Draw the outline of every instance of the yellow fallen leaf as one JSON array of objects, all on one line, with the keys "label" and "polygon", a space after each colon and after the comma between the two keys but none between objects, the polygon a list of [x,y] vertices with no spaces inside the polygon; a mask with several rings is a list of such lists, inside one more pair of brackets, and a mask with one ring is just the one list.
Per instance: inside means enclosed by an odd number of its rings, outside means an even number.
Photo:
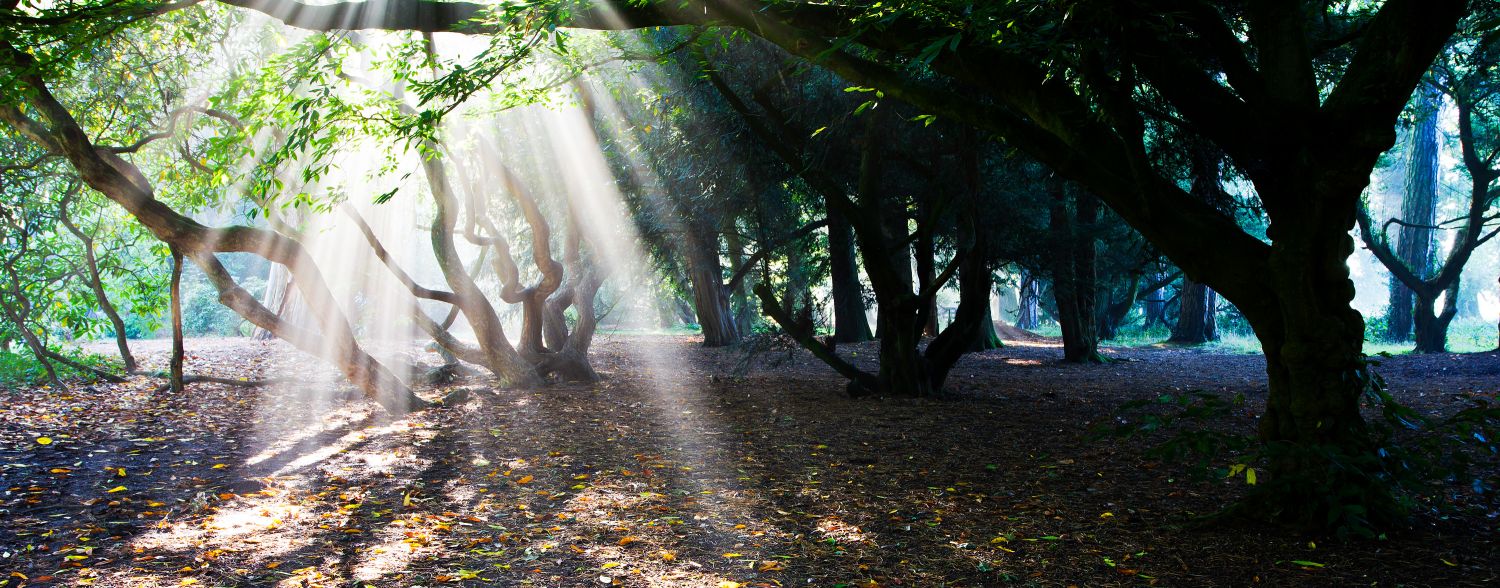
[{"label": "yellow fallen leaf", "polygon": [[632,536],[624,536],[616,543],[620,546],[627,546],[631,544],[639,541],[639,538]]},{"label": "yellow fallen leaf", "polygon": [[662,551],[657,555],[664,561],[670,562],[675,561],[676,557],[673,553],[666,551]]},{"label": "yellow fallen leaf", "polygon": [[739,588],[743,585],[734,581],[724,580],[719,583],[718,588]]},{"label": "yellow fallen leaf", "polygon": [[527,475],[515,481],[519,484],[525,484],[530,483],[533,479],[533,475]]},{"label": "yellow fallen leaf", "polygon": [[226,464],[220,463],[212,466],[212,469],[224,469],[228,467]]},{"label": "yellow fallen leaf", "polygon": [[743,557],[743,554],[737,553],[724,553],[722,557],[729,558],[736,558]]},{"label": "yellow fallen leaf", "polygon": [[198,580],[191,578],[185,578],[180,581],[180,585],[185,585],[183,586],[197,584]]},{"label": "yellow fallen leaf", "polygon": [[54,441],[49,437],[42,436],[44,437],[39,437],[35,439],[36,443],[43,445],[49,445]]},{"label": "yellow fallen leaf", "polygon": [[116,493],[128,490],[125,486],[121,485],[110,489],[105,492],[108,493]]},{"label": "yellow fallen leaf", "polygon": [[780,571],[785,569],[785,565],[783,562],[775,561],[762,561],[758,567],[758,571],[763,572]]}]

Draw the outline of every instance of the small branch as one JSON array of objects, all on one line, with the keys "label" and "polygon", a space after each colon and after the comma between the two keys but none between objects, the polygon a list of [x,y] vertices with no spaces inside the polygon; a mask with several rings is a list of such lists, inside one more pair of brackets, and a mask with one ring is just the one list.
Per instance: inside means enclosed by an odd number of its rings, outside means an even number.
[{"label": "small branch", "polygon": [[829,220],[825,218],[807,224],[796,231],[771,244],[762,248],[742,262],[740,267],[726,284],[726,290],[733,291],[737,289],[756,264],[779,248],[806,236],[821,228],[826,227]]}]

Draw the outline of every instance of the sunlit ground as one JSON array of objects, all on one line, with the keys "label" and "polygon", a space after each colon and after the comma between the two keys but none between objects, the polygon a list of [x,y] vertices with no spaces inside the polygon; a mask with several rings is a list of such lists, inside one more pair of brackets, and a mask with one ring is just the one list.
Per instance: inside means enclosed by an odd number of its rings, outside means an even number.
[{"label": "sunlit ground", "polygon": [[[1180,468],[1141,457],[1141,445],[1091,439],[1086,429],[1122,402],[1208,381],[1252,397],[1244,411],[1223,424],[1250,430],[1258,401],[1257,358],[1174,350],[1116,350],[1123,361],[1104,366],[1058,366],[1056,348],[1017,345],[967,358],[954,375],[954,399],[850,401],[837,378],[805,354],[766,353],[752,359],[753,370],[737,374],[743,351],[702,350],[690,337],[608,335],[596,357],[604,384],[496,393],[482,380],[460,383],[477,391],[466,405],[392,419],[341,393],[310,395],[288,386],[251,390],[196,385],[184,396],[152,392],[148,386],[78,390],[65,403],[15,402],[2,411],[7,513],[4,566],[44,583],[114,586],[397,586],[467,584],[558,586],[865,586],[1124,585],[1369,584],[1413,579],[1458,586],[1484,578],[1495,553],[1494,528],[1423,518],[1423,530],[1374,545],[1314,543],[1252,524],[1176,530],[1187,514],[1210,512],[1244,487],[1227,481],[1193,481]],[[325,367],[274,343],[190,340],[190,366],[252,376],[267,372],[315,379]],[[1451,372],[1393,367],[1390,379],[1400,390],[1457,390],[1494,383],[1474,376],[1495,365],[1444,359]],[[639,357],[647,346],[677,362],[653,364]],[[874,355],[869,344],[848,346],[862,358]],[[44,447],[32,440],[43,433],[57,438]]]}]

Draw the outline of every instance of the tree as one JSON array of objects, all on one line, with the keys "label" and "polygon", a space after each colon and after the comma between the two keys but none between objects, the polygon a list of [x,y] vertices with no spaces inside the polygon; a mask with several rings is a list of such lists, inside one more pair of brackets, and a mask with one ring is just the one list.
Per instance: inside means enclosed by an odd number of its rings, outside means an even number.
[{"label": "tree", "polygon": [[[1445,353],[1448,327],[1458,310],[1462,271],[1477,248],[1500,232],[1486,226],[1500,216],[1492,212],[1499,196],[1493,186],[1500,173],[1495,163],[1500,150],[1490,131],[1496,124],[1495,108],[1500,98],[1493,82],[1500,54],[1493,31],[1481,28],[1465,30],[1437,62],[1431,86],[1418,93],[1417,106],[1418,123],[1414,129],[1402,219],[1391,219],[1376,229],[1365,205],[1359,208],[1359,226],[1362,240],[1402,286],[1416,297],[1413,319],[1417,353]],[[1462,161],[1470,180],[1468,203],[1461,216],[1439,223],[1427,191],[1436,189],[1436,131],[1433,111],[1442,94],[1451,98],[1458,112],[1458,127]],[[1435,230],[1457,228],[1456,236],[1440,264],[1433,263],[1431,253],[1422,244]],[[1399,241],[1393,249],[1387,231],[1391,224],[1401,225]],[[1405,332],[1401,325],[1392,325],[1393,335]],[[1413,246],[1404,245],[1410,237]]]},{"label": "tree", "polygon": [[[1399,235],[1397,239],[1397,257],[1418,277],[1425,280],[1430,276],[1433,254],[1433,226],[1437,221],[1436,215],[1439,178],[1438,112],[1441,105],[1441,92],[1431,84],[1423,84],[1418,90],[1415,102],[1416,121],[1410,132],[1404,194],[1402,199]],[[1389,305],[1385,337],[1392,341],[1409,341],[1413,331],[1413,291],[1392,274],[1389,289]]]},{"label": "tree", "polygon": [[[1349,305],[1354,292],[1345,262],[1361,193],[1378,158],[1395,141],[1394,122],[1419,81],[1467,11],[1466,0],[1389,0],[1377,5],[1294,1],[1220,5],[1196,0],[1162,5],[1032,2],[936,5],[899,2],[864,5],[773,3],[745,5],[726,1],[544,5],[530,18],[479,19],[487,10],[476,4],[401,0],[309,6],[293,0],[227,0],[304,28],[335,28],[354,21],[367,28],[498,33],[518,26],[604,28],[721,24],[738,27],[825,67],[850,81],[939,116],[991,131],[1100,198],[1195,280],[1207,284],[1238,307],[1259,336],[1266,354],[1270,394],[1260,433],[1269,446],[1308,449],[1277,452],[1272,474],[1287,496],[1319,495],[1322,487],[1354,488],[1355,510],[1329,502],[1286,501],[1279,504],[1281,518],[1323,524],[1363,513],[1379,518],[1396,512],[1389,490],[1370,468],[1331,468],[1328,456],[1376,455],[1357,404],[1371,379],[1362,354],[1364,318]],[[1180,124],[1190,126],[1226,153],[1254,187],[1270,221],[1266,242],[1244,231],[1232,218],[1193,198],[1152,165],[1138,95],[1142,87],[1163,98]]]}]

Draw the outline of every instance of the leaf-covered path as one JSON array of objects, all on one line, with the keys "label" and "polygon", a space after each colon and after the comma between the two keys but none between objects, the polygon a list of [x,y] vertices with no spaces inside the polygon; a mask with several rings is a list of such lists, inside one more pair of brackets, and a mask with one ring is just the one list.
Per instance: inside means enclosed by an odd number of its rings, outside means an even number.
[{"label": "leaf-covered path", "polygon": [[[155,391],[155,379],[56,391],[14,391],[0,413],[0,518],[0,566],[9,585],[184,586],[438,585],[633,586],[1372,585],[1480,585],[1497,580],[1496,519],[1481,515],[1419,516],[1415,528],[1380,541],[1337,543],[1249,524],[1181,528],[1189,514],[1211,512],[1241,491],[1241,481],[1194,481],[1179,467],[1144,459],[1138,443],[1092,439],[1087,431],[1123,402],[1184,388],[1247,394],[1249,403],[1225,425],[1250,430],[1264,387],[1260,358],[1176,350],[1115,350],[1124,361],[1102,366],[1062,366],[1046,343],[1021,343],[966,359],[956,376],[953,397],[934,400],[850,400],[836,377],[799,353],[703,350],[686,338],[615,338],[603,342],[596,363],[607,380],[596,387],[554,387],[532,392],[493,390],[480,380],[451,384],[473,391],[463,405],[392,419],[343,394],[328,370],[275,344],[238,340],[190,340],[190,367],[234,377],[292,377],[296,382],[256,390],[198,383],[181,395]],[[1500,360],[1493,355],[1395,358],[1385,368],[1394,390],[1425,409],[1441,410],[1453,395],[1500,390]],[[873,357],[873,346],[846,348],[857,358]]]}]

